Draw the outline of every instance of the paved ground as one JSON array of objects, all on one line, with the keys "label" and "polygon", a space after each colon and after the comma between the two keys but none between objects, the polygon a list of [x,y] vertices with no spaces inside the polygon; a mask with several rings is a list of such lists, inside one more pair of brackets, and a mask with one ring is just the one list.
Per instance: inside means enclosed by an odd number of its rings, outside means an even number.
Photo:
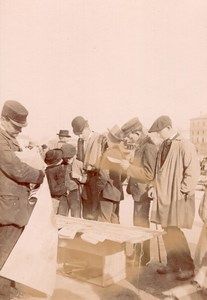
[{"label": "paved ground", "polygon": [[[30,289],[24,286],[20,286],[24,294],[22,298],[26,300],[42,300],[46,299],[57,300],[94,300],[98,299],[105,300],[145,300],[168,299],[172,299],[163,294],[163,292],[169,291],[174,288],[180,288],[184,291],[183,286],[186,286],[190,281],[181,282],[176,280],[174,274],[162,275],[157,274],[156,269],[159,264],[158,247],[158,241],[156,239],[151,242],[151,251],[152,255],[150,264],[146,267],[140,268],[131,264],[127,264],[127,274],[126,279],[122,280],[118,283],[105,288],[92,284],[62,275],[58,272],[57,276],[56,287],[53,296],[49,298],[46,295]],[[197,213],[192,231],[190,230],[184,230],[191,249],[192,256],[194,256],[196,246],[199,237],[202,224]],[[132,225],[132,220],[133,202],[129,196],[121,203],[121,224],[126,225]],[[198,292],[189,296],[178,298],[184,300],[202,300],[207,299],[207,295],[200,292]],[[166,261],[165,250],[161,237],[159,240],[159,244],[161,252],[161,259],[163,263]],[[196,192],[197,204],[197,209],[202,195],[202,192]],[[151,228],[155,228],[154,224]]]}]

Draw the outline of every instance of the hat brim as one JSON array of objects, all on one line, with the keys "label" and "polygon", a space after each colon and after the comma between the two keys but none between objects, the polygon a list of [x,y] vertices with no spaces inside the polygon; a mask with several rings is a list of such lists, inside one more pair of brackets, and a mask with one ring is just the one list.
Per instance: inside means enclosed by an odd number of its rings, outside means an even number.
[{"label": "hat brim", "polygon": [[83,131],[84,130],[80,131],[74,131],[73,129],[73,133],[76,135],[81,135]]},{"label": "hat brim", "polygon": [[159,132],[161,130],[157,130],[149,129],[148,132],[149,133]]},{"label": "hat brim", "polygon": [[72,137],[69,135],[65,135],[57,134],[58,136],[63,137]]},{"label": "hat brim", "polygon": [[55,159],[56,160],[50,161],[45,158],[44,162],[48,165],[51,165],[59,163],[62,159],[62,154],[58,154],[60,155]]},{"label": "hat brim", "polygon": [[[121,141],[124,139],[122,138],[121,138],[113,134],[110,129],[108,129],[109,133],[112,137],[112,138],[117,141]],[[110,140],[110,137],[109,138]]]},{"label": "hat brim", "polygon": [[9,119],[11,122],[12,123],[16,126],[19,127],[26,127],[28,125],[27,122],[21,123],[19,123],[9,118]]}]

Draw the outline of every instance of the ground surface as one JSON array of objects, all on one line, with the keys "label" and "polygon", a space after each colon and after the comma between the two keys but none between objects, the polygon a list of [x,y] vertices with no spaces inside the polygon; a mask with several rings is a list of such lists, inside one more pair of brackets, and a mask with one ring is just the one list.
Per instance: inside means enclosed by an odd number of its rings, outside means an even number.
[{"label": "ground surface", "polygon": [[[175,279],[175,274],[159,275],[156,271],[157,266],[160,264],[160,258],[163,264],[166,260],[166,256],[162,238],[159,238],[159,245],[161,257],[158,254],[158,239],[151,241],[151,261],[149,265],[145,267],[138,267],[133,265],[133,262],[127,264],[126,271],[127,275],[125,279],[108,287],[102,287],[72,278],[65,276],[61,272],[57,272],[57,276],[56,287],[53,295],[50,297],[24,286],[19,285],[23,293],[22,299],[27,300],[42,300],[46,299],[57,300],[94,300],[98,299],[105,300],[145,300],[168,299],[163,293],[176,287],[180,287],[182,288],[191,281],[180,282]],[[190,230],[184,230],[189,243],[192,255],[194,255],[202,224],[197,213],[192,231]],[[125,200],[121,204],[121,224],[126,225],[132,225],[133,200],[128,195]],[[202,300],[207,299],[207,295],[198,291],[190,296],[179,298],[183,300]],[[197,204],[197,209],[199,204],[202,192],[196,192]]]}]

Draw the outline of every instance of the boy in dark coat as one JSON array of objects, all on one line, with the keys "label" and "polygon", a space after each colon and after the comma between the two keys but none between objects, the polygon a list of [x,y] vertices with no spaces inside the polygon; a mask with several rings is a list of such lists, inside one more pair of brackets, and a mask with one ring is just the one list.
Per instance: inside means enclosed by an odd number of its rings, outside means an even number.
[{"label": "boy in dark coat", "polygon": [[48,165],[45,171],[46,173],[47,178],[51,196],[53,199],[53,204],[55,213],[57,213],[57,208],[58,210],[59,203],[61,196],[65,194],[66,193],[65,178],[65,173],[64,166],[61,164],[62,160],[62,156],[63,154],[61,149],[55,148],[56,149],[49,150],[46,152],[45,159],[45,163]]}]

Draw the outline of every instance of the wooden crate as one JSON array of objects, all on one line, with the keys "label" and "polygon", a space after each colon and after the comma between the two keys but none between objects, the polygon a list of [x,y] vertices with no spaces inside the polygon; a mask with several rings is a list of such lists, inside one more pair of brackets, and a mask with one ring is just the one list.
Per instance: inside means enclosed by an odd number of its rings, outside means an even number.
[{"label": "wooden crate", "polygon": [[96,243],[98,244],[92,244],[82,240],[80,236],[78,236],[73,239],[65,239],[59,238],[58,257],[58,263],[63,265],[63,274],[65,271],[65,275],[92,283],[103,287],[108,286],[121,280],[126,277],[126,265],[125,258],[124,245],[116,242],[105,240],[107,241]]}]

